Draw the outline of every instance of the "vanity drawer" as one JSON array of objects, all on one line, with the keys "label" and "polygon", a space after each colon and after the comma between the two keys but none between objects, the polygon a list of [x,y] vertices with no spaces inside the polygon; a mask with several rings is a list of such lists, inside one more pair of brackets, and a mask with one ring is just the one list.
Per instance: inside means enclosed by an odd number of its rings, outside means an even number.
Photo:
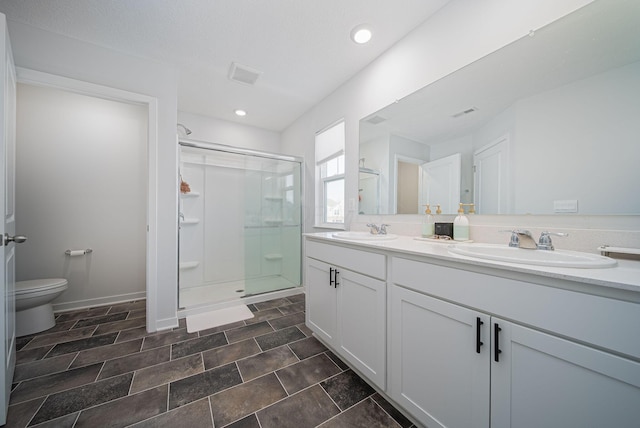
[{"label": "vanity drawer", "polygon": [[627,355],[640,361],[640,337],[636,331],[640,321],[640,304],[629,302],[533,283],[406,259],[392,257],[390,278],[394,284],[511,321]]},{"label": "vanity drawer", "polygon": [[372,277],[380,279],[386,279],[386,256],[381,254],[357,250],[336,245],[321,243],[307,239],[305,244],[306,256],[312,258],[359,273]]}]

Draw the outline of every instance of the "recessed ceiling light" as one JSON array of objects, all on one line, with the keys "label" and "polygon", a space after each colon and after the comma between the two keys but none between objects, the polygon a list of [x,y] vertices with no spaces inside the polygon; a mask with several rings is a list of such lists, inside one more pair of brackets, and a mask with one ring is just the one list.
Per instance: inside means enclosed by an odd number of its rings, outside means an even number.
[{"label": "recessed ceiling light", "polygon": [[351,32],[351,38],[355,43],[362,44],[366,43],[370,40],[372,36],[372,32],[370,28],[367,24],[362,24],[353,28]]},{"label": "recessed ceiling light", "polygon": [[236,115],[242,117],[246,116],[247,112],[244,110],[240,109],[236,109],[235,112]]}]

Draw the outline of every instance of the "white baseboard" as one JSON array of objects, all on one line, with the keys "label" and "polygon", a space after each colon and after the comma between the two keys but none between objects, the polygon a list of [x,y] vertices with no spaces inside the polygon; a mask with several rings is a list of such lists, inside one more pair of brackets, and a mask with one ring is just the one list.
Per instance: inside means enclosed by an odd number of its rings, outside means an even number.
[{"label": "white baseboard", "polygon": [[149,323],[150,320],[147,320],[147,332],[155,332],[167,330],[174,328],[179,326],[178,318],[175,317],[164,319],[156,320],[155,326],[150,326]]},{"label": "white baseboard", "polygon": [[146,300],[146,292],[138,292],[104,297],[59,303],[55,303],[52,305],[55,313],[84,309],[100,306],[110,305],[138,300]]}]

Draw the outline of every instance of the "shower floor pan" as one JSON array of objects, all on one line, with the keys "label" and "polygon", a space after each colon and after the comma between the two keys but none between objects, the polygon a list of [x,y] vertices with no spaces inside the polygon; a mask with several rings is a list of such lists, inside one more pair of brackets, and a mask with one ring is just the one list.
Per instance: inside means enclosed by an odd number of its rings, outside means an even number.
[{"label": "shower floor pan", "polygon": [[187,308],[212,303],[217,303],[234,300],[242,297],[249,296],[296,287],[297,285],[279,276],[267,277],[227,282],[206,284],[185,288],[181,288],[179,294],[179,303],[181,308]]}]

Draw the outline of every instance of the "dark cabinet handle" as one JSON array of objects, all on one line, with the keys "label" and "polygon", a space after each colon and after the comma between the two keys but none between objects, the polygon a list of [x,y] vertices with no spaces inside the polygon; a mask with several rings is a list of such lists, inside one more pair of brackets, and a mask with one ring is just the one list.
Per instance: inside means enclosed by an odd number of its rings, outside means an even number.
[{"label": "dark cabinet handle", "polygon": [[330,268],[330,272],[329,283],[330,286],[334,286],[335,285],[335,281],[334,270],[331,266]]},{"label": "dark cabinet handle", "polygon": [[499,354],[503,352],[499,349],[499,333],[501,329],[497,323],[494,323],[494,358],[495,362],[499,362]]},{"label": "dark cabinet handle", "polygon": [[334,286],[336,289],[339,284],[338,279],[339,271],[336,269],[334,269]]},{"label": "dark cabinet handle", "polygon": [[480,354],[483,343],[481,340],[481,327],[484,323],[481,321],[480,317],[477,317],[476,322],[476,351],[479,355]]}]

